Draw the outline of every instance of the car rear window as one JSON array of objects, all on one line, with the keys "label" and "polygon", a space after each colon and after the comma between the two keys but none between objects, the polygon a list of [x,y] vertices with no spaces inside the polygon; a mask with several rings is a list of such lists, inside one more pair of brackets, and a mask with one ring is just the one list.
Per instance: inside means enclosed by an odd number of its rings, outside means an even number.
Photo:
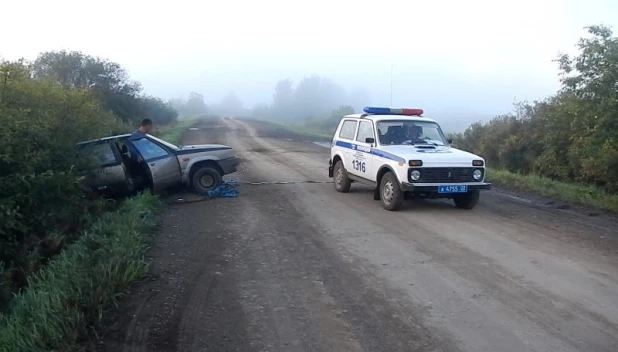
[{"label": "car rear window", "polygon": [[116,157],[111,148],[112,146],[108,143],[103,143],[99,144],[90,144],[85,146],[80,152],[81,154],[93,159],[99,166],[103,166],[112,165],[117,163]]},{"label": "car rear window", "polygon": [[355,133],[356,131],[357,121],[351,120],[345,120],[343,124],[340,132],[339,137],[345,139],[354,140]]}]

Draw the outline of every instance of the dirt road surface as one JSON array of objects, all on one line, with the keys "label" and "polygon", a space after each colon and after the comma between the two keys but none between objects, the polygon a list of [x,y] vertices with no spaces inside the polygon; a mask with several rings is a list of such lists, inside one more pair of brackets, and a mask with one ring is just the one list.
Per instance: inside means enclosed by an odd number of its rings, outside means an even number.
[{"label": "dirt road surface", "polygon": [[[446,200],[410,202],[400,212],[386,212],[372,197],[371,189],[355,184],[349,194],[336,193],[331,183],[294,183],[288,184],[240,185],[240,197],[168,206],[149,255],[154,260],[149,277],[132,288],[105,336],[101,351],[413,351],[618,351],[618,225],[612,218],[586,216],[523,202],[493,191],[484,193],[480,205],[472,211],[459,210]],[[242,160],[240,170],[232,177],[246,181],[327,181],[328,149],[310,143],[294,141],[295,137],[264,123],[238,119],[205,120],[200,131],[187,131],[185,143],[224,143],[235,147]]]}]

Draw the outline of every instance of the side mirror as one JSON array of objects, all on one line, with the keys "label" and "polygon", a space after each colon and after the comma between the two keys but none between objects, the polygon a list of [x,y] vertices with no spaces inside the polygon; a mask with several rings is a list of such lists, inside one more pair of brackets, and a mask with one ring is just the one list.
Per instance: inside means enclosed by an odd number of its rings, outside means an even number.
[{"label": "side mirror", "polygon": [[452,138],[448,138],[447,141],[450,145],[451,144],[453,143],[453,139]]},{"label": "side mirror", "polygon": [[375,143],[375,138],[374,138],[369,137],[365,139],[365,143],[367,143],[371,144]]}]

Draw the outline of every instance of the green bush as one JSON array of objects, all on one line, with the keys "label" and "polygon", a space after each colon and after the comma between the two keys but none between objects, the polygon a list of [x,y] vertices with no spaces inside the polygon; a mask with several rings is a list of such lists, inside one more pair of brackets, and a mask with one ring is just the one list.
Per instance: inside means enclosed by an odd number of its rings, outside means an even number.
[{"label": "green bush", "polygon": [[515,173],[528,173],[537,174],[560,181],[590,184],[601,187],[610,192],[618,192],[618,88],[618,37],[612,37],[611,29],[601,26],[592,26],[588,28],[590,36],[579,40],[580,54],[574,58],[563,54],[558,60],[560,64],[562,88],[555,96],[539,102],[518,104],[516,114],[497,117],[487,123],[472,124],[463,134],[454,135],[457,147],[482,155],[490,167],[502,168]]},{"label": "green bush", "polygon": [[[58,252],[59,247],[80,229],[88,225],[101,209],[101,203],[88,201],[78,187],[78,169],[87,166],[87,160],[80,161],[76,158],[75,143],[126,129],[112,114],[103,110],[98,100],[88,91],[61,85],[54,81],[33,78],[29,66],[20,62],[0,62],[0,260],[8,274],[0,276],[0,311],[6,304],[6,298],[16,289],[26,284],[26,278],[31,271],[37,269],[36,263],[30,263],[32,259],[43,262]],[[63,233],[67,236],[49,237],[56,233]],[[12,282],[6,282],[9,277]]]},{"label": "green bush", "polygon": [[29,278],[29,289],[15,297],[8,311],[0,324],[0,352],[74,351],[78,349],[78,341],[90,335],[100,324],[103,311],[118,298],[119,294],[128,287],[129,283],[141,277],[147,272],[148,263],[143,259],[148,243],[148,233],[155,226],[154,217],[159,201],[156,197],[150,194],[142,194],[123,203],[117,211],[105,214],[98,220],[73,243],[69,245],[43,269]]}]

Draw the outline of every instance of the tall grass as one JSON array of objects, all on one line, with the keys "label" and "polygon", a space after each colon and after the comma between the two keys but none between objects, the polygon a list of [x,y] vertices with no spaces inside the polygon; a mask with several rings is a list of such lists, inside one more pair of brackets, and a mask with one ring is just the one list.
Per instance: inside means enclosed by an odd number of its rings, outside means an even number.
[{"label": "tall grass", "polygon": [[618,213],[618,194],[612,194],[596,186],[582,184],[562,182],[545,177],[531,174],[526,175],[499,169],[488,169],[487,179],[494,184],[501,186],[511,187],[534,192],[563,201],[593,207]]},{"label": "tall grass", "polygon": [[117,211],[105,214],[86,231],[43,269],[29,278],[29,288],[15,297],[9,309],[0,323],[0,352],[15,352],[75,351],[79,349],[79,340],[93,333],[100,324],[104,310],[118,298],[131,282],[143,276],[147,272],[148,262],[143,258],[148,244],[148,233],[155,225],[154,217],[159,201],[154,195],[147,193],[125,201]]}]

